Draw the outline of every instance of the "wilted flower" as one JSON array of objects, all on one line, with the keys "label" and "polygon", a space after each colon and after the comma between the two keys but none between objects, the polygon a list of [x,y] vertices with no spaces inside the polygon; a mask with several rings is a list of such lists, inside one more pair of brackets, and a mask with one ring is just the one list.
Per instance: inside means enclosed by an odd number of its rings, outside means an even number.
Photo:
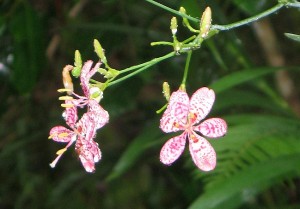
[{"label": "wilted flower", "polygon": [[[215,94],[213,90],[204,87],[197,90],[190,99],[185,91],[181,90],[180,89],[172,94],[167,108],[163,115],[162,119],[160,121],[160,127],[164,132],[168,133],[172,132],[183,131],[181,135],[172,138],[167,141],[162,148],[160,154],[160,161],[165,164],[169,165],[176,161],[184,150],[187,137],[189,141],[189,147],[190,153],[194,162],[198,168],[204,171],[209,171],[214,169],[216,165],[216,154],[213,148],[207,140],[201,136],[202,135],[207,137],[214,138],[220,137],[226,134],[227,130],[227,124],[222,118],[211,118],[199,123],[201,121],[207,116],[211,109],[215,99]],[[199,134],[195,132],[199,132],[201,135]]]}]

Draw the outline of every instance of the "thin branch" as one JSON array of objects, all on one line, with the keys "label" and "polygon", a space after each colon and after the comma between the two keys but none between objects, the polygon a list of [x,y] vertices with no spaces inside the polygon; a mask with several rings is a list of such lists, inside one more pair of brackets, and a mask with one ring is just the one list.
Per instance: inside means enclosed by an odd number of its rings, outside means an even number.
[{"label": "thin branch", "polygon": [[198,19],[185,14],[181,13],[178,11],[168,7],[153,0],[145,0],[148,2],[159,7],[168,11],[172,13],[188,19],[194,22],[198,22],[197,23],[201,21]]},{"label": "thin branch", "polygon": [[273,13],[274,13],[279,10],[286,5],[279,3],[273,7],[261,13],[246,19],[233,23],[225,25],[214,25],[210,28],[212,29],[223,30],[228,30],[245,25],[259,20],[260,19],[265,17]]}]

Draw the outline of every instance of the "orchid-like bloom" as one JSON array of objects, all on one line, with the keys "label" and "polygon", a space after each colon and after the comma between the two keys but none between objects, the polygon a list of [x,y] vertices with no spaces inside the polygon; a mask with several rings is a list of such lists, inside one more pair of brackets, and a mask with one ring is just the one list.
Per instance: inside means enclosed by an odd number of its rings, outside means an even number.
[{"label": "orchid-like bloom", "polygon": [[[75,98],[68,96],[62,98],[66,102],[62,105],[66,108],[62,115],[70,129],[60,126],[53,127],[50,131],[50,136],[54,141],[67,143],[66,147],[57,152],[57,158],[49,166],[54,167],[64,152],[76,141],[75,150],[77,152],[83,166],[87,172],[93,172],[95,168],[94,164],[101,159],[101,152],[97,143],[93,140],[96,135],[96,131],[105,125],[109,120],[109,114],[98,104],[102,96],[102,92],[96,87],[90,87],[89,82],[90,78],[96,73],[101,63],[97,63],[93,69],[92,66],[92,61],[87,61],[82,68],[80,77],[82,90],[83,90],[84,96],[80,96],[71,91],[71,93]],[[87,112],[83,114],[80,120],[78,120],[77,109],[78,107],[82,108],[87,106]]]},{"label": "orchid-like bloom", "polygon": [[181,135],[173,137],[166,142],[162,148],[160,154],[160,161],[165,164],[169,165],[176,161],[183,152],[186,144],[186,139],[189,139],[189,151],[196,166],[203,171],[209,171],[214,169],[216,165],[216,153],[211,145],[203,136],[214,138],[220,137],[226,134],[227,130],[227,124],[222,118],[212,118],[202,121],[207,116],[211,109],[215,99],[215,94],[213,90],[204,87],[197,90],[190,99],[185,91],[179,89],[178,91],[172,93],[168,106],[160,121],[160,127],[164,132],[168,133],[172,132],[183,131]]},{"label": "orchid-like bloom", "polygon": [[[92,172],[95,170],[94,163],[98,162],[101,158],[101,152],[99,148],[97,143],[92,140],[95,138],[97,129],[102,128],[107,122],[108,124],[109,117],[108,113],[104,109],[99,106],[100,108],[96,111],[84,113],[81,119],[72,127],[70,126],[71,130],[62,126],[57,126],[53,127],[50,131],[50,136],[54,141],[67,143],[66,147],[57,151],[57,156],[55,160],[50,164],[51,167],[55,167],[57,162],[61,157],[64,152],[76,141],[75,147],[75,151],[76,151],[80,159],[83,166],[87,172]],[[102,117],[97,121],[93,120],[96,117]]]}]

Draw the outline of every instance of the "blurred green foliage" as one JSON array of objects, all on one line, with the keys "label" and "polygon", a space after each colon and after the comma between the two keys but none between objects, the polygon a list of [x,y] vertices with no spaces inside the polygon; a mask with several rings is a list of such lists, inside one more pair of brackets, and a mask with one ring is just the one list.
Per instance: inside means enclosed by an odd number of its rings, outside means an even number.
[{"label": "blurred green foliage", "polygon": [[[74,50],[80,50],[83,60],[91,59],[97,61],[96,55],[93,51],[93,39],[100,40],[112,68],[120,69],[144,62],[170,52],[171,48],[162,46],[150,47],[150,41],[172,41],[169,23],[172,15],[144,1],[124,0],[22,1],[2,0],[0,6],[0,178],[0,209],[53,208],[59,209],[104,208],[140,209],[219,208],[274,208],[279,209],[300,208],[300,122],[296,114],[279,93],[274,75],[281,69],[288,70],[295,82],[295,91],[299,92],[299,58],[300,44],[285,37],[284,33],[299,34],[299,11],[287,8],[269,17],[278,41],[280,49],[286,59],[285,66],[276,69],[267,63],[262,47],[250,25],[221,33],[205,42],[200,50],[193,52],[187,89],[190,94],[201,86],[209,86],[217,92],[217,99],[211,115],[226,119],[229,126],[228,135],[218,140],[210,140],[217,153],[218,163],[214,171],[205,173],[196,169],[191,160],[187,149],[178,161],[168,168],[159,162],[159,153],[162,145],[173,134],[163,134],[158,127],[160,115],[155,113],[164,103],[161,86],[164,81],[168,81],[173,91],[177,89],[181,81],[186,55],[178,56],[157,65],[137,76],[110,88],[105,92],[102,105],[110,114],[110,123],[98,132],[97,139],[104,157],[97,165],[96,174],[85,173],[72,148],[67,151],[54,170],[48,166],[55,157],[55,152],[63,146],[47,139],[50,128],[63,122],[57,89],[62,87],[61,71],[64,66],[74,62]],[[207,1],[175,0],[169,1],[159,1],[175,10],[184,5],[188,14],[198,18],[206,6],[211,6],[213,14],[213,24],[226,24],[240,20],[263,11],[277,2],[269,0],[211,0]],[[178,38],[182,40],[187,37],[188,31],[179,23]]]}]

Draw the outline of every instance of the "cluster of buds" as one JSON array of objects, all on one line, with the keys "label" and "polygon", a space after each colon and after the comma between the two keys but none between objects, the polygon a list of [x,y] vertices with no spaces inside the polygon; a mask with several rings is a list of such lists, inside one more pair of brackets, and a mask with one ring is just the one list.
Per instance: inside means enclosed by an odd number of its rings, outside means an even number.
[{"label": "cluster of buds", "polygon": [[[96,63],[94,67],[92,67],[93,63],[92,61],[86,61],[82,67],[81,64],[76,63],[76,55],[75,58],[75,67],[68,65],[64,68],[62,73],[64,86],[66,88],[57,90],[60,92],[65,92],[69,95],[60,97],[64,102],[61,106],[65,108],[62,115],[69,129],[63,126],[56,126],[51,129],[49,138],[57,142],[68,143],[64,148],[57,151],[57,158],[49,165],[53,168],[55,167],[58,161],[66,150],[75,142],[75,149],[83,166],[87,172],[94,172],[95,168],[95,163],[101,159],[101,152],[97,144],[94,140],[97,130],[104,126],[109,120],[109,114],[99,104],[100,101],[103,95],[102,91],[97,87],[90,85],[90,78],[98,71],[101,64],[100,62]],[[70,70],[73,74],[73,70],[75,70],[75,74],[79,73],[81,86],[83,92],[83,96],[78,95],[74,91],[72,80],[70,74]],[[88,110],[79,118],[77,108],[85,108]]]}]

